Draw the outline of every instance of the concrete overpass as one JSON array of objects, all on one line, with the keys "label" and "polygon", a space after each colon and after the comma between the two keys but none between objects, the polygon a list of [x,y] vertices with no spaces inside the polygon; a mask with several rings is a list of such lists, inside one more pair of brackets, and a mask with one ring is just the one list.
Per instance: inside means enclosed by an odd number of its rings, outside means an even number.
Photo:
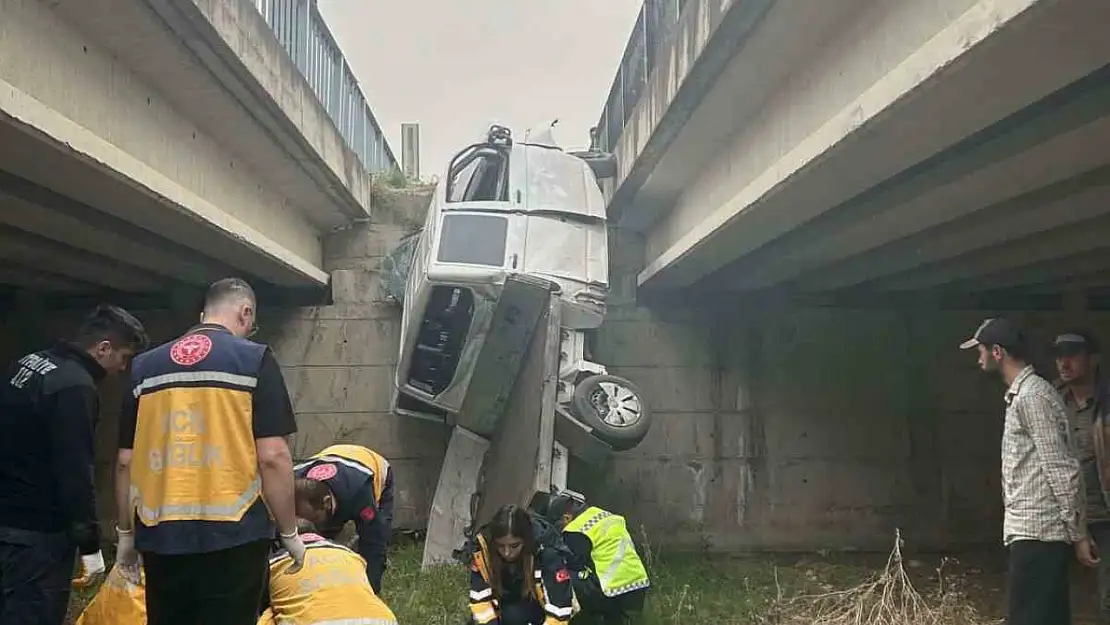
[{"label": "concrete overpass", "polygon": [[190,291],[228,274],[242,275],[266,288],[318,290],[330,280],[324,268],[323,234],[369,218],[371,174],[397,165],[357,83],[311,0],[0,0],[0,296],[26,290],[61,297],[105,297],[124,302]]},{"label": "concrete overpass", "polygon": [[621,176],[610,188],[610,214],[623,228],[643,235],[644,256],[636,281],[642,292],[672,295],[675,289],[753,295],[847,302],[999,292],[1050,293],[1066,290],[1102,291],[1110,283],[1110,39],[1110,4],[1096,0],[848,0],[822,3],[799,0],[689,0],[678,3],[648,0],[631,38],[599,125],[601,146],[617,153]]}]

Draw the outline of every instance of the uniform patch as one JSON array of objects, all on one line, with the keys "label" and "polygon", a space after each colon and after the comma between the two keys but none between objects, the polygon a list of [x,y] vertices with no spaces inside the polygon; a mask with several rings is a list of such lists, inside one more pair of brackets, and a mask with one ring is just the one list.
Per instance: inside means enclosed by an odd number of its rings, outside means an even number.
[{"label": "uniform patch", "polygon": [[323,481],[334,478],[337,474],[337,468],[335,464],[329,463],[324,463],[312,467],[306,474],[306,479],[317,481]]},{"label": "uniform patch", "polygon": [[210,338],[203,334],[191,334],[180,339],[171,347],[170,354],[172,360],[179,365],[184,366],[191,366],[200,362],[210,354],[212,347],[212,342]]},{"label": "uniform patch", "polygon": [[555,575],[555,579],[557,583],[564,583],[569,581],[570,577],[569,572],[565,569],[559,569]]},{"label": "uniform patch", "polygon": [[372,521],[375,517],[375,512],[373,508],[368,506],[361,510],[360,515],[361,519],[365,521]]}]

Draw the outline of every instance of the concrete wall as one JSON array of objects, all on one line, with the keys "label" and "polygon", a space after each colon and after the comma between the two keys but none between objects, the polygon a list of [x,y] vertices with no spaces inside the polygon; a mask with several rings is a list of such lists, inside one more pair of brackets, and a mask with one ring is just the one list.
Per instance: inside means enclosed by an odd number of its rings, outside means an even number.
[{"label": "concrete wall", "polygon": [[[813,308],[723,308],[708,310],[636,306],[630,290],[643,240],[621,234],[613,238],[614,306],[597,339],[596,359],[640,385],[657,420],[646,440],[636,449],[616,456],[607,467],[592,468],[572,463],[570,483],[600,502],[629,515],[632,526],[643,527],[652,543],[725,549],[886,549],[897,526],[918,549],[997,543],[1002,532],[998,442],[1001,432],[1003,383],[978,371],[974,355],[957,349],[982,319],[1000,311],[872,310]],[[1045,346],[1055,332],[1078,323],[1110,336],[1110,315],[1056,312],[1009,312],[1028,329],[1036,345]],[[1054,366],[1042,349],[1034,358],[1043,375],[1052,376]]]}]

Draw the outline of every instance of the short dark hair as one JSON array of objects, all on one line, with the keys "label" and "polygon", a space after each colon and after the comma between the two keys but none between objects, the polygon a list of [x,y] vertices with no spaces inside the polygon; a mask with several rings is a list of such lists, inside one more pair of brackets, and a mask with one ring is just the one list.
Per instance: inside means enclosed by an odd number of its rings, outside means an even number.
[{"label": "short dark hair", "polygon": [[149,344],[149,339],[141,322],[129,312],[117,306],[102,304],[85,317],[78,331],[74,341],[80,348],[87,349],[105,340],[118,348],[128,348],[137,353],[146,349]]},{"label": "short dark hair", "polygon": [[319,533],[314,523],[306,519],[298,517],[297,520],[297,531],[302,534],[309,533]]},{"label": "short dark hair", "polygon": [[252,287],[245,280],[235,277],[228,277],[212,283],[207,290],[204,301],[205,309],[240,298],[247,298],[252,304],[257,305],[256,295]]}]

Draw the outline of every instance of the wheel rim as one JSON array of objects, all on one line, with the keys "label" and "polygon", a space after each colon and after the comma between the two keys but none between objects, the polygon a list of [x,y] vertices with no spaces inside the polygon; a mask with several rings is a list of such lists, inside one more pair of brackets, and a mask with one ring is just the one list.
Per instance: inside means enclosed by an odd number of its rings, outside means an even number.
[{"label": "wheel rim", "polygon": [[590,401],[600,420],[611,426],[620,428],[633,426],[637,424],[642,416],[642,407],[639,397],[630,389],[618,383],[610,381],[598,382],[597,387],[589,395]]}]

